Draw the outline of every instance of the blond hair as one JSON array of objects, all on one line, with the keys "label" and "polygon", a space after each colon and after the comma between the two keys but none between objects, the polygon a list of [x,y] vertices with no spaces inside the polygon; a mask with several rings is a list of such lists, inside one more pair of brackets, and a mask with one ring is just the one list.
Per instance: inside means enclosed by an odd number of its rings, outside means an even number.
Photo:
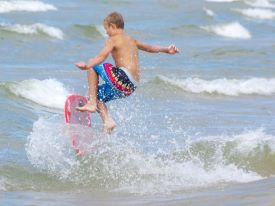
[{"label": "blond hair", "polygon": [[105,24],[110,25],[111,23],[117,26],[117,28],[125,29],[124,28],[124,22],[123,18],[121,14],[117,12],[113,12],[111,13],[104,19],[104,23],[107,23]]}]

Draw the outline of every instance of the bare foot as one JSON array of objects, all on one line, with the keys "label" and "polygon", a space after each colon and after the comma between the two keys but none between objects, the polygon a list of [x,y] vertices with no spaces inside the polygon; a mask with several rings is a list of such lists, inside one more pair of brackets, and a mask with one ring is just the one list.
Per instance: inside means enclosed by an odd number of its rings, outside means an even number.
[{"label": "bare foot", "polygon": [[106,122],[104,124],[103,132],[106,133],[110,134],[112,131],[116,126],[116,124],[113,119],[109,118],[111,119],[106,120]]},{"label": "bare foot", "polygon": [[97,105],[93,103],[89,102],[87,104],[81,107],[76,107],[76,110],[83,112],[87,111],[93,113],[97,111]]}]

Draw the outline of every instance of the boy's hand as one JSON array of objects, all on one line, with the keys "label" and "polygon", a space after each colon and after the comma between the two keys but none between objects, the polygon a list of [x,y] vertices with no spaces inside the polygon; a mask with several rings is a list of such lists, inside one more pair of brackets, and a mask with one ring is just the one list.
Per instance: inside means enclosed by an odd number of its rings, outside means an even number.
[{"label": "boy's hand", "polygon": [[74,65],[82,70],[87,70],[86,63],[84,62],[83,62],[74,63],[76,64]]},{"label": "boy's hand", "polygon": [[170,54],[174,54],[179,53],[179,49],[174,45],[173,44],[169,46],[168,47],[168,53]]}]

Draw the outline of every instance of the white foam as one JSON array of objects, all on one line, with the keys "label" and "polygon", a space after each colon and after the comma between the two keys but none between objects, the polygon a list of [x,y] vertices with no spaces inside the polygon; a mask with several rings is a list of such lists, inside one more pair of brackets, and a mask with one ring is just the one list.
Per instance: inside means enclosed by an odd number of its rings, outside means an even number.
[{"label": "white foam", "polygon": [[108,36],[104,28],[105,27],[101,25],[97,25],[96,28],[97,31],[105,38],[109,37]]},{"label": "white foam", "polygon": [[249,5],[254,7],[267,8],[275,8],[275,5],[271,3],[267,0],[246,0],[245,3]]},{"label": "white foam", "polygon": [[[226,136],[205,137],[200,139],[192,139],[186,140],[186,145],[180,144],[178,147],[181,152],[176,158],[173,151],[163,154],[153,153],[155,154],[144,153],[142,148],[140,149],[135,146],[136,144],[129,139],[120,139],[122,134],[110,138],[104,137],[100,137],[97,143],[94,142],[94,149],[91,155],[83,159],[76,159],[69,142],[68,127],[64,127],[63,120],[40,118],[33,126],[33,130],[28,138],[26,146],[26,152],[31,163],[38,168],[60,178],[86,186],[93,187],[105,187],[111,190],[142,194],[163,193],[170,193],[174,191],[185,190],[204,187],[208,187],[222,183],[240,182],[240,183],[258,180],[264,178],[254,171],[243,169],[237,165],[228,162],[223,153],[226,143],[233,141],[240,142],[241,152],[243,149],[250,150],[254,148],[256,142],[250,145],[250,133],[246,133],[232,137]],[[208,160],[199,156],[200,151],[195,152],[189,151],[189,148],[197,148],[196,143],[203,143],[204,140],[213,142],[211,149],[213,156]],[[78,133],[79,136],[91,137],[94,133],[91,129],[79,128]],[[255,132],[256,139],[260,140],[262,134]],[[149,141],[147,146],[145,142],[142,146],[146,148],[150,143]],[[187,153],[190,154],[185,157],[181,156]]]},{"label": "white foam", "polygon": [[273,78],[269,79],[263,78],[237,79],[228,79],[224,78],[222,79],[206,80],[198,78],[177,79],[173,79],[163,76],[159,76],[160,79],[165,82],[178,87],[187,92],[200,94],[198,93],[218,94],[231,96],[246,95],[256,94],[257,95],[271,95],[275,94],[275,79]]},{"label": "white foam", "polygon": [[27,140],[26,146],[26,150],[27,156],[30,162],[39,169],[48,171],[50,174],[55,175],[63,179],[68,177],[72,173],[74,168],[77,167],[77,162],[75,159],[75,155],[70,155],[70,138],[66,138],[66,130],[64,126],[61,122],[52,121],[49,119],[39,118],[39,120],[35,122],[33,126],[33,130]]},{"label": "white foam", "polygon": [[69,94],[69,92],[64,86],[62,83],[54,79],[39,80],[37,79],[31,79],[29,80],[25,80],[21,82],[13,84],[9,86],[10,91],[16,95],[17,95],[30,100],[41,105],[48,107],[54,108],[63,109],[66,98]]},{"label": "white foam", "polygon": [[30,25],[26,25],[16,24],[14,25],[2,23],[0,25],[0,29],[21,34],[28,34],[32,35],[42,33],[40,34],[45,34],[49,36],[54,38],[61,39],[61,41],[64,37],[64,35],[63,33],[60,29],[53,27],[48,26],[44,24],[38,23]]},{"label": "white foam", "polygon": [[222,36],[232,38],[243,39],[247,39],[251,38],[251,36],[250,32],[239,23],[237,22],[232,22],[234,23],[223,24],[219,25],[207,26],[200,27],[203,29],[209,32],[212,32],[220,36]]},{"label": "white foam", "polygon": [[51,10],[57,10],[57,8],[50,4],[48,4],[38,1],[17,1],[13,0],[11,1],[0,1],[0,13],[3,13],[15,11],[19,11],[38,12],[45,12]]},{"label": "white foam", "polygon": [[[205,161],[205,156],[200,157],[200,152],[204,153],[205,151],[201,151],[193,152],[197,149],[196,142],[203,143],[201,139],[197,140],[191,139],[187,141],[185,145],[178,145],[178,149],[182,152],[175,156],[176,150],[163,156],[143,154],[138,152],[135,150],[124,150],[124,163],[120,166],[126,171],[129,169],[125,165],[130,166],[131,170],[134,173],[131,175],[126,173],[125,177],[131,177],[131,181],[123,180],[120,185],[118,190],[120,191],[145,194],[156,193],[170,193],[179,190],[187,190],[195,188],[208,187],[223,183],[240,182],[240,183],[258,180],[263,178],[260,175],[253,171],[243,169],[237,165],[228,163],[228,162],[223,153],[224,149],[222,141],[227,142],[230,137],[226,139],[223,139],[218,135],[218,141],[214,140],[213,149],[214,149],[212,158]],[[114,162],[108,164],[108,169],[117,169],[117,165],[113,166]],[[117,157],[117,153],[112,155],[114,161]],[[122,149],[118,147],[115,151],[117,152]],[[206,141],[211,138],[205,137]]]},{"label": "white foam", "polygon": [[271,11],[273,10],[265,9],[255,9],[257,8],[251,9],[251,8],[249,9],[233,9],[236,11],[240,13],[245,16],[250,17],[248,18],[263,19],[273,19],[275,16],[275,12]]},{"label": "white foam", "polygon": [[275,152],[275,139],[273,135],[266,134],[262,128],[254,131],[250,131],[242,133],[243,134],[235,135],[232,139],[233,141],[237,141],[238,143],[236,149],[239,152],[246,155],[249,155],[251,151],[255,150],[256,148],[263,147],[267,145],[271,151],[271,152]]},{"label": "white foam", "polygon": [[207,15],[212,17],[216,15],[215,14],[213,11],[206,8],[203,8],[203,9]]},{"label": "white foam", "polygon": [[[164,193],[168,194],[174,191],[184,190],[188,190],[196,188],[204,188],[226,183],[236,182],[241,183],[255,181],[263,178],[255,172],[248,172],[239,168],[232,164],[226,165],[221,162],[216,164],[210,169],[206,169],[203,163],[198,160],[197,161],[195,156],[193,160],[183,162],[179,162],[172,160],[166,161],[162,161],[152,158],[147,158],[143,160],[139,160],[138,164],[136,168],[140,168],[137,172],[142,178],[133,179],[130,183],[128,182],[121,185],[118,190],[126,192],[144,194],[151,194]],[[131,159],[133,160],[132,164],[137,162],[137,158],[130,154]]]},{"label": "white foam", "polygon": [[263,128],[258,128],[260,129],[245,131],[239,134],[231,135],[209,136],[189,140],[188,143],[190,145],[198,143],[205,142],[205,141],[215,143],[216,147],[217,146],[216,150],[223,150],[223,149],[227,143],[234,143],[236,144],[231,144],[232,146],[231,150],[232,149],[239,154],[245,155],[247,156],[251,155],[254,150],[254,153],[256,149],[261,149],[265,150],[264,146],[265,148],[267,145],[271,153],[275,153],[275,136],[270,134],[266,133]]},{"label": "white foam", "polygon": [[5,182],[5,178],[4,177],[0,177],[0,192],[3,191],[1,192],[6,191],[5,185],[6,183]]},{"label": "white foam", "polygon": [[239,0],[207,0],[205,1],[212,2],[230,2],[241,1]]}]

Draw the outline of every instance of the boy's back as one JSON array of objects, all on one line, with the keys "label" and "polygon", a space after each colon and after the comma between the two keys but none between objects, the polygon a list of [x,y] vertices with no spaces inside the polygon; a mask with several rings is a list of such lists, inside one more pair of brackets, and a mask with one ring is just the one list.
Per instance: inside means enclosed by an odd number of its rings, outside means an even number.
[{"label": "boy's back", "polygon": [[114,36],[110,37],[110,41],[112,41],[113,46],[112,55],[114,60],[117,67],[123,67],[127,69],[135,80],[139,81],[140,76],[139,67],[138,60],[139,62],[138,55],[138,48],[135,40],[131,37],[123,32],[120,34],[118,34]]},{"label": "boy's back", "polygon": [[[83,70],[87,70],[87,73],[89,85],[89,100],[87,104],[76,109],[80,111],[99,112],[104,124],[104,131],[110,132],[116,125],[115,121],[108,115],[108,110],[105,104],[106,102],[117,99],[126,97],[132,94],[137,87],[136,82],[138,82],[140,77],[139,64],[138,49],[153,53],[162,52],[170,54],[174,54],[179,52],[175,45],[171,45],[167,47],[156,46],[143,43],[138,41],[127,35],[124,31],[124,21],[122,15],[116,12],[113,12],[104,19],[104,27],[109,37],[106,42],[106,44],[102,50],[95,57],[90,59],[87,64],[84,62],[75,63],[77,67]],[[115,67],[108,63],[102,63],[108,56],[111,53],[117,67]],[[103,79],[104,83],[98,86],[98,80],[99,76]]]}]

